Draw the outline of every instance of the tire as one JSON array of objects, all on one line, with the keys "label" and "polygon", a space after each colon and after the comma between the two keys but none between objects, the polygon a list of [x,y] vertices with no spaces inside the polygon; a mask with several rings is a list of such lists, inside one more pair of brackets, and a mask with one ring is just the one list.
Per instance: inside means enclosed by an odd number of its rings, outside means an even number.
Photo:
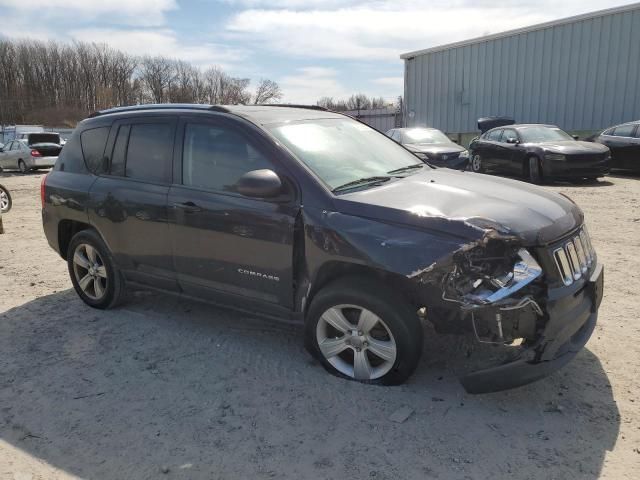
[{"label": "tire", "polygon": [[12,199],[10,194],[8,190],[4,186],[0,185],[0,213],[4,214],[10,211],[12,207]]},{"label": "tire", "polygon": [[117,267],[110,252],[98,234],[92,230],[83,230],[74,235],[68,247],[67,254],[68,269],[75,290],[82,300],[89,306],[99,309],[108,309],[117,306],[122,300],[124,296],[124,279],[120,271]]},{"label": "tire", "polygon": [[26,164],[23,160],[19,160],[18,165],[19,169],[22,174],[26,174],[29,173],[30,169],[26,166]]},{"label": "tire", "polygon": [[323,366],[327,371],[339,377],[370,384],[393,385],[401,384],[413,373],[421,356],[423,341],[423,330],[416,311],[404,300],[387,286],[363,277],[348,277],[332,283],[317,293],[308,310],[305,322],[305,347]]},{"label": "tire", "polygon": [[482,159],[480,155],[478,154],[473,154],[471,160],[471,170],[476,173],[484,173],[484,168],[482,164]]},{"label": "tire", "polygon": [[543,180],[542,166],[539,159],[533,155],[528,158],[527,170],[527,174],[529,182],[535,184],[542,184]]}]

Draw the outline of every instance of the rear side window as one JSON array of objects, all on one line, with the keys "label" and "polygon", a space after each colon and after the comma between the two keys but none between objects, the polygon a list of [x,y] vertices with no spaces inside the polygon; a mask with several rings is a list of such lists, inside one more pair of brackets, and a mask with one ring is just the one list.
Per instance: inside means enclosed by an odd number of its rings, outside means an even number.
[{"label": "rear side window", "polygon": [[250,171],[260,169],[273,169],[272,164],[241,135],[232,129],[226,127],[203,124],[186,124],[183,148],[183,184],[218,191],[233,191],[236,183],[241,176]]},{"label": "rear side window", "polygon": [[635,127],[635,125],[621,125],[623,126],[616,127],[614,130],[612,135],[615,136],[628,137],[632,137]]},{"label": "rear side window", "polygon": [[130,124],[130,129],[126,159],[125,173],[126,177],[152,182],[171,183],[171,169],[173,150],[173,125],[164,123],[156,123],[152,124]]},{"label": "rear side window", "polygon": [[85,163],[88,169],[95,174],[104,173],[106,164],[104,160],[104,152],[108,135],[111,127],[101,127],[83,131],[81,135],[81,145]]}]

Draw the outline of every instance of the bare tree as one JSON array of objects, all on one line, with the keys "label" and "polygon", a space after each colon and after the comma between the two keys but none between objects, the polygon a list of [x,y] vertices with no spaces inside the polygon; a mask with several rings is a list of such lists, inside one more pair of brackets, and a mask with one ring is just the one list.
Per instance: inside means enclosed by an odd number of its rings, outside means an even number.
[{"label": "bare tree", "polygon": [[256,91],[253,104],[262,104],[276,102],[281,99],[283,95],[279,85],[274,81],[267,79],[260,79]]}]

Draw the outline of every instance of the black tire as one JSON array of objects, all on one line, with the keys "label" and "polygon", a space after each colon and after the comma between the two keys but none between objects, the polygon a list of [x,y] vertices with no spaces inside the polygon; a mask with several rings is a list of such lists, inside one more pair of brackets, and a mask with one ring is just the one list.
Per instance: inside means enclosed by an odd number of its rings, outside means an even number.
[{"label": "black tire", "polygon": [[[101,309],[106,309],[113,308],[120,304],[124,297],[125,286],[122,274],[115,264],[111,253],[98,234],[92,230],[84,230],[79,232],[72,238],[67,251],[68,270],[75,290],[82,300],[88,305],[94,308]],[[102,283],[103,294],[92,298],[91,294],[83,290],[80,285],[78,276],[83,274],[87,270],[77,266],[74,257],[79,248],[86,248],[87,245],[93,248],[97,252],[98,264],[103,265],[106,272],[106,277]],[[95,289],[93,293],[98,293]]]},{"label": "black tire", "polygon": [[[363,277],[349,277],[334,282],[320,290],[313,299],[307,313],[305,323],[305,346],[312,356],[318,360],[328,372],[339,377],[370,384],[393,385],[401,384],[413,373],[419,362],[423,345],[423,329],[415,309],[399,295],[389,290],[389,286]],[[389,360],[384,374],[375,378],[355,379],[355,360],[353,360],[354,370],[351,376],[340,371],[330,363],[320,349],[317,333],[322,316],[331,309],[339,306],[355,306],[364,308],[378,317],[383,322],[375,324],[392,333],[390,337],[395,343],[395,361]],[[372,343],[374,339],[367,334],[361,338],[365,339],[362,355],[368,355],[368,364],[375,369],[372,364],[376,357],[372,358],[372,345],[367,349],[367,337]],[[351,344],[343,352],[334,356],[349,355],[354,359],[356,348]],[[347,334],[336,339],[346,338]]]},{"label": "black tire", "polygon": [[22,174],[26,174],[29,173],[30,169],[28,168],[27,168],[26,164],[23,160],[19,160],[18,165],[19,169]]},{"label": "black tire", "polygon": [[530,156],[527,160],[527,175],[529,182],[538,185],[542,184],[544,179],[543,175],[542,166],[540,160],[535,156]]},{"label": "black tire", "polygon": [[470,166],[472,171],[476,173],[484,173],[485,171],[482,160],[482,158],[479,154],[475,153],[474,152],[471,156],[470,161]]},{"label": "black tire", "polygon": [[8,190],[4,186],[0,185],[0,213],[7,213],[11,210],[12,206],[12,198]]}]

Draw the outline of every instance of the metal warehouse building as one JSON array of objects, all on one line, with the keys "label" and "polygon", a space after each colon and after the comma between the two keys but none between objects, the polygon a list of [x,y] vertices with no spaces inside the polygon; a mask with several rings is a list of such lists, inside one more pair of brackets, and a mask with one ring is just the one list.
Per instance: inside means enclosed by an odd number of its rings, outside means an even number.
[{"label": "metal warehouse building", "polygon": [[640,3],[636,3],[456,43],[403,54],[404,64],[405,126],[431,126],[452,134],[460,134],[464,142],[477,132],[477,118],[487,116],[511,116],[519,123],[552,123],[570,132],[582,134],[627,121],[640,119]]}]

